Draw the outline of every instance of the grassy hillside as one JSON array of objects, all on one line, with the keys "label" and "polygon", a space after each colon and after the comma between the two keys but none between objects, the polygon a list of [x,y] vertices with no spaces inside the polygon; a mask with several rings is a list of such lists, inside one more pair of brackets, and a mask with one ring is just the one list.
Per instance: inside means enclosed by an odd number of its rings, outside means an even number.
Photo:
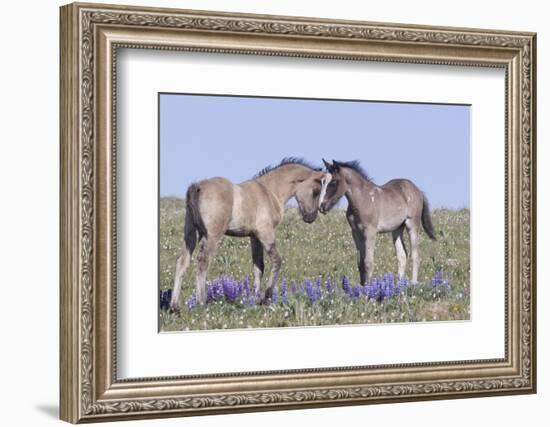
[{"label": "grassy hillside", "polygon": [[[244,328],[417,321],[469,319],[470,305],[469,210],[435,209],[432,215],[437,241],[430,241],[424,232],[421,232],[419,286],[410,286],[395,296],[381,300],[365,297],[355,297],[342,290],[342,278],[348,277],[352,287],[360,281],[356,265],[356,249],[343,211],[336,209],[327,215],[320,215],[313,224],[305,224],[295,208],[288,208],[283,221],[276,230],[278,248],[283,258],[280,278],[286,280],[288,285],[288,297],[268,306],[249,304],[240,300],[232,301],[222,298],[204,306],[196,306],[189,310],[186,304],[195,288],[195,274],[193,265],[186,274],[183,283],[180,314],[170,314],[165,311],[160,312],[161,331],[197,329]],[[182,243],[185,205],[183,200],[174,198],[162,198],[160,202],[160,290],[172,288],[175,262]],[[208,276],[209,280],[232,275],[237,281],[252,277],[252,263],[248,238],[224,237],[215,256],[211,261]],[[389,272],[396,274],[397,265],[390,233],[377,235],[374,275],[380,277]],[[321,282],[321,296],[315,303],[308,292],[299,293],[299,288],[305,279]],[[437,273],[449,281],[444,286],[435,286],[432,280]],[[326,282],[330,278],[334,292],[326,292]],[[266,256],[266,271],[263,284],[264,288],[270,266]],[[297,282],[298,291],[293,293],[290,286],[293,281]],[[407,276],[411,274],[410,259],[407,264]],[[280,295],[282,288],[280,279],[278,289]]]}]

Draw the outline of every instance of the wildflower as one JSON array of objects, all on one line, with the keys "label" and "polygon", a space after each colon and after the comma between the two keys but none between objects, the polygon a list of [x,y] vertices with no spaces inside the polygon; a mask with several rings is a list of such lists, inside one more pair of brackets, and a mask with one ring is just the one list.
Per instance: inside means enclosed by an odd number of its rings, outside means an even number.
[{"label": "wildflower", "polygon": [[316,279],[315,286],[316,287],[315,291],[319,299],[322,298],[321,280],[321,277],[319,277]]},{"label": "wildflower", "polygon": [[189,299],[186,301],[186,305],[189,311],[193,309],[196,306],[197,302],[196,296],[195,292],[193,292]]},{"label": "wildflower", "polygon": [[325,283],[325,286],[327,293],[332,293],[334,291],[330,276],[328,277]]},{"label": "wildflower", "polygon": [[209,282],[207,282],[207,303],[208,303],[212,302],[214,297],[213,296],[213,288],[211,283]]},{"label": "wildflower", "polygon": [[352,290],[350,285],[349,280],[347,276],[344,276],[342,282],[342,287],[345,293],[351,296]]},{"label": "wildflower", "polygon": [[431,281],[431,286],[433,287],[442,286],[446,289],[450,288],[449,287],[449,283],[448,279],[445,278],[442,271],[437,271]]},{"label": "wildflower", "polygon": [[376,300],[378,300],[382,299],[382,292],[383,282],[378,278],[373,278],[369,283],[364,286],[364,292],[368,298]]},{"label": "wildflower", "polygon": [[410,284],[408,280],[405,276],[398,278],[397,286],[397,290],[396,288],[397,293],[401,294],[404,293],[409,286]]},{"label": "wildflower", "polygon": [[309,299],[312,303],[316,302],[318,298],[317,289],[309,279],[305,279],[305,291]]},{"label": "wildflower", "polygon": [[274,304],[277,303],[278,297],[278,291],[276,287],[273,287],[273,288],[270,300],[272,301],[270,302]]},{"label": "wildflower", "polygon": [[394,281],[394,277],[392,273],[385,273],[383,277],[383,280],[386,285],[390,285],[390,283],[393,287]]},{"label": "wildflower", "polygon": [[251,292],[249,281],[248,277],[245,277],[243,284],[243,292],[245,297],[248,298]]},{"label": "wildflower", "polygon": [[223,275],[221,282],[221,288],[223,295],[219,295],[222,299],[224,297],[230,301],[234,301],[236,299],[237,295],[237,288],[232,274],[229,278],[224,277]]},{"label": "wildflower", "polygon": [[441,295],[446,293],[450,288],[449,284],[449,280],[445,277],[441,271],[437,271],[432,279],[431,278],[430,287],[433,293],[433,298],[439,297]]},{"label": "wildflower", "polygon": [[210,302],[214,301],[218,301],[222,299],[224,296],[223,286],[222,281],[224,281],[226,277],[222,277],[222,280],[216,279],[212,282],[211,287],[211,300]]},{"label": "wildflower", "polygon": [[394,286],[393,282],[387,281],[386,282],[385,281],[381,290],[382,298],[385,299],[391,298],[394,294]]},{"label": "wildflower", "polygon": [[288,289],[287,282],[284,278],[281,283],[281,302],[284,304],[288,304]]}]

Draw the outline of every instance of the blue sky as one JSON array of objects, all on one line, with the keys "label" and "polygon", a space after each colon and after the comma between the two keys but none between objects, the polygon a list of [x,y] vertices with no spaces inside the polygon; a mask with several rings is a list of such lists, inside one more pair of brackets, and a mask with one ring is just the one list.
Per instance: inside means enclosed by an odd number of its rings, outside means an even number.
[{"label": "blue sky", "polygon": [[278,163],[283,157],[291,156],[302,157],[321,166],[321,158],[341,160],[358,160],[378,185],[394,178],[408,178],[415,182],[427,195],[432,207],[462,208],[470,206],[470,106],[459,105],[394,103],[359,101],[294,99],[172,94],[161,94],[159,98],[160,108],[160,196],[184,196],[188,185],[197,180],[215,176],[223,176],[237,183],[250,178],[265,166]]}]

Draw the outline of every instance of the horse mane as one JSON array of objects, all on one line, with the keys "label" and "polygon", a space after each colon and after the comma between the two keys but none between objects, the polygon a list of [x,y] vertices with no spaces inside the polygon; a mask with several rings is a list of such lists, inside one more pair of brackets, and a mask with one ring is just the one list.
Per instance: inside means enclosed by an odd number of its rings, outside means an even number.
[{"label": "horse mane", "polygon": [[323,169],[310,163],[302,158],[294,157],[284,157],[278,164],[274,165],[269,165],[265,167],[260,171],[253,177],[254,179],[263,176],[272,171],[277,169],[282,166],[292,164],[296,164],[301,165],[315,171],[320,171]]},{"label": "horse mane", "polygon": [[369,182],[373,182],[372,179],[366,172],[360,164],[361,163],[357,160],[352,160],[354,161],[346,161],[348,162],[340,161],[336,161],[337,165],[341,167],[345,167],[353,170],[359,174],[362,178]]}]

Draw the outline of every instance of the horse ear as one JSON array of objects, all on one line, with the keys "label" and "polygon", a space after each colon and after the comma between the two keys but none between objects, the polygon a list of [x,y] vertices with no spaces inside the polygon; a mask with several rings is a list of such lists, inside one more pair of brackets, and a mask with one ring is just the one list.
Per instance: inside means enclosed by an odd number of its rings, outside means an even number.
[{"label": "horse ear", "polygon": [[340,165],[337,161],[333,159],[333,166],[332,168],[334,172],[335,172],[339,171],[340,167]]},{"label": "horse ear", "polygon": [[333,165],[328,162],[324,159],[322,159],[323,162],[327,170],[330,171],[332,169]]}]

